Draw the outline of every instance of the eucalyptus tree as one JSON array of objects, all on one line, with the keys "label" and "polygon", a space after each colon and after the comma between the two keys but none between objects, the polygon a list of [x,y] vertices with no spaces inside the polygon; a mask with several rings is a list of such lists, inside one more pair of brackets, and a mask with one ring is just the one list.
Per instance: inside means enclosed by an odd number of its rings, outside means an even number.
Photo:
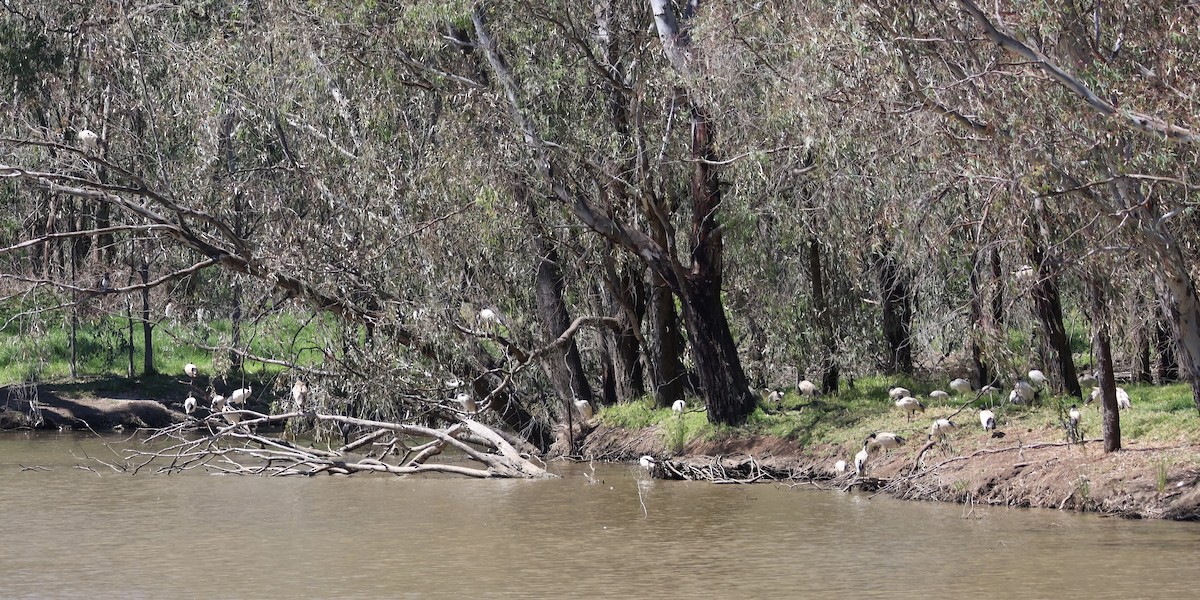
[{"label": "eucalyptus tree", "polygon": [[[1197,187],[1190,176],[1200,136],[1186,124],[1196,119],[1188,90],[1194,86],[1200,42],[1186,32],[1195,18],[1193,7],[1149,1],[1093,6],[1085,12],[1069,2],[1009,2],[986,10],[967,0],[949,6],[934,2],[873,3],[905,60],[913,95],[929,110],[945,116],[962,131],[987,145],[980,174],[1019,183],[1020,195],[1055,204],[1077,224],[1100,219],[1121,236],[1155,276],[1157,294],[1173,330],[1181,366],[1192,384],[1195,403],[1200,410],[1200,308],[1189,266],[1195,258],[1179,237],[1187,234],[1188,204]],[[1092,238],[1089,250],[1108,252],[1108,246]],[[1017,204],[1031,211],[1034,220],[1041,218],[1035,204]],[[1057,259],[1050,264],[1084,259],[1078,255]]]}]

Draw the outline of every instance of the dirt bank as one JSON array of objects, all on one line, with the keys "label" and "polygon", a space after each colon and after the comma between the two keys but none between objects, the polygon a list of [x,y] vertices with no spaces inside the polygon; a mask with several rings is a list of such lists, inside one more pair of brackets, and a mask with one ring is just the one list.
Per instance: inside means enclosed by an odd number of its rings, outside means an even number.
[{"label": "dirt bank", "polygon": [[0,429],[25,428],[56,429],[92,429],[97,431],[121,428],[163,427],[180,420],[183,416],[161,401],[148,398],[126,397],[97,397],[89,395],[75,395],[53,390],[46,386],[10,386],[0,387]]},{"label": "dirt bank", "polygon": [[[816,444],[803,449],[788,440],[770,437],[735,438],[690,443],[682,454],[665,461],[657,476],[735,481],[805,480],[840,489],[860,487],[907,499],[1085,511],[1131,518],[1200,520],[1200,446],[1147,447],[1134,443],[1117,453],[1105,454],[1098,440],[1072,446],[1061,442],[1061,432],[1046,429],[995,440],[983,433],[955,438],[953,448],[930,447],[916,464],[923,444],[913,442],[887,454],[873,454],[865,478],[834,472],[835,461],[849,460],[857,450]],[[581,450],[584,455],[607,460],[634,460],[643,455],[670,458],[657,428],[635,431],[600,426],[589,434]]]}]

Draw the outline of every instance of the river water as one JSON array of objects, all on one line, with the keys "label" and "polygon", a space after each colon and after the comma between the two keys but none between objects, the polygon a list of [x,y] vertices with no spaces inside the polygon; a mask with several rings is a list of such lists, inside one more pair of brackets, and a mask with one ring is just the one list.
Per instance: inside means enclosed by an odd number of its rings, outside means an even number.
[{"label": "river water", "polygon": [[[98,438],[75,434],[1,432],[0,437],[0,598],[595,598],[948,598],[1187,598],[1200,589],[1200,524],[1109,519],[1060,512],[917,503],[781,485],[736,486],[647,480],[636,466],[604,465],[589,466],[551,462],[550,469],[564,477],[547,481],[500,481],[382,476],[283,478],[116,473],[89,458],[119,460]],[[104,438],[115,449],[135,446],[119,438]]]}]

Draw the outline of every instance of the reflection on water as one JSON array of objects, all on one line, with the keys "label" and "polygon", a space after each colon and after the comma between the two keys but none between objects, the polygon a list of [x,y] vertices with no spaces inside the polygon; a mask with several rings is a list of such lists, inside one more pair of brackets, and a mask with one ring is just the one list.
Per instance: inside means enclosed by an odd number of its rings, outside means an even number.
[{"label": "reflection on water", "polygon": [[[587,481],[587,466],[551,463],[564,478],[547,481],[501,481],[375,476],[298,479],[189,475],[129,475],[113,473],[81,457],[115,458],[93,437],[7,432],[0,435],[0,598],[351,598],[584,597],[727,598],[944,597],[970,595],[992,598],[1122,597],[1191,597],[1200,578],[1193,566],[1200,561],[1200,527],[1194,524],[1128,521],[1054,512],[979,508],[967,519],[962,506],[907,502],[775,485],[727,486],[693,482],[647,481],[633,465],[596,465],[597,484]],[[100,475],[75,466],[96,466]]]}]

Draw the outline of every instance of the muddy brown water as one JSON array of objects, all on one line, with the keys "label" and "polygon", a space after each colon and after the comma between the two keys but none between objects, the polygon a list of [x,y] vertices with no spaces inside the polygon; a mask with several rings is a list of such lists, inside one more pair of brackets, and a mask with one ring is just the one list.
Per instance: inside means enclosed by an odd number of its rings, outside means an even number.
[{"label": "muddy brown water", "polygon": [[[730,486],[696,482],[648,481],[634,465],[596,465],[594,484],[587,465],[550,463],[563,478],[546,481],[485,481],[445,478],[325,477],[311,479],[112,473],[86,457],[114,458],[95,436],[0,431],[0,598],[580,598],[945,598],[1148,598],[1193,597],[1200,581],[1200,524],[1130,521],[1059,512],[919,503],[778,485]],[[117,448],[132,446],[116,437],[103,439]]]}]

